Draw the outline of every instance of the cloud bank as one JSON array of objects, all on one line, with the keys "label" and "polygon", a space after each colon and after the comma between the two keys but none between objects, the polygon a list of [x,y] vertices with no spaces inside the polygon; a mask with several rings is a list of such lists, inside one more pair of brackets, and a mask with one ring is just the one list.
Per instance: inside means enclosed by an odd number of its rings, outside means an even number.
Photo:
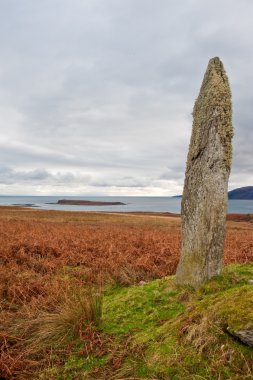
[{"label": "cloud bank", "polygon": [[206,0],[184,0],[177,2],[162,0],[85,0],[43,0],[1,0],[0,25],[0,153],[0,194],[8,194],[171,195],[182,192],[185,164],[191,130],[191,114],[209,58],[220,55],[229,76],[233,95],[235,136],[234,141],[234,157],[230,188],[253,184],[252,151],[253,131],[252,127],[253,79],[252,63],[253,5],[252,0]]}]

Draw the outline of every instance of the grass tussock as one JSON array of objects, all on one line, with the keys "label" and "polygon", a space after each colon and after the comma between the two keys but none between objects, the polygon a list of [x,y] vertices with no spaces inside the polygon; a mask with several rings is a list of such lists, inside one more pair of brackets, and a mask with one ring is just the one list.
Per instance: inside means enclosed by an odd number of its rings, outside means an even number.
[{"label": "grass tussock", "polygon": [[[35,309],[25,312],[24,308],[22,313],[17,313],[16,317],[9,321],[5,325],[5,334],[2,334],[0,342],[1,346],[0,372],[4,378],[10,378],[17,373],[22,372],[28,377],[32,376],[32,371],[33,367],[38,369],[43,362],[43,357],[48,355],[50,351],[55,350],[55,352],[68,349],[72,343],[83,340],[85,333],[89,327],[95,328],[99,325],[102,314],[102,293],[97,290],[84,288],[74,284],[59,300],[52,312]],[[21,362],[24,364],[22,369]]]},{"label": "grass tussock", "polygon": [[45,312],[39,313],[35,318],[20,320],[22,321],[15,324],[15,329],[22,340],[22,345],[26,347],[27,352],[33,353],[37,353],[49,347],[52,348],[57,348],[66,345],[80,336],[87,325],[93,324],[94,326],[98,326],[102,315],[102,297],[101,293],[95,292],[90,289],[75,288],[65,296],[65,299],[56,308],[55,312]]}]

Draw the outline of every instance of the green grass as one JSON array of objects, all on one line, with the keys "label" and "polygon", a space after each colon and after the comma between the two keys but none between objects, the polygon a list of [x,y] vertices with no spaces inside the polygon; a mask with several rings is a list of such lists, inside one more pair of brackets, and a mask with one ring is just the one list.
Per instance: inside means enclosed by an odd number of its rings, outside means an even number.
[{"label": "green grass", "polygon": [[177,291],[172,289],[169,285],[169,279],[167,279],[153,281],[143,286],[135,286],[128,288],[119,288],[114,290],[104,297],[103,320],[101,327],[106,333],[119,335],[129,333],[132,335],[133,341],[145,343],[156,338],[157,332],[156,326],[161,324],[168,319],[174,318],[185,309],[184,305],[176,300]]},{"label": "green grass", "polygon": [[153,380],[178,379],[190,380],[199,379],[220,380],[253,379],[253,349],[247,347],[236,341],[226,332],[226,328],[233,330],[248,328],[253,328],[253,285],[248,284],[248,280],[253,278],[253,264],[233,265],[225,268],[221,276],[213,279],[196,291],[189,287],[178,287],[173,284],[173,277],[153,281],[142,286],[122,287],[109,288],[105,293],[104,298],[102,321],[99,326],[99,330],[102,336],[110,338],[110,343],[103,354],[97,355],[80,356],[77,351],[70,354],[61,365],[51,367],[48,371],[48,378],[57,379],[147,379]]}]

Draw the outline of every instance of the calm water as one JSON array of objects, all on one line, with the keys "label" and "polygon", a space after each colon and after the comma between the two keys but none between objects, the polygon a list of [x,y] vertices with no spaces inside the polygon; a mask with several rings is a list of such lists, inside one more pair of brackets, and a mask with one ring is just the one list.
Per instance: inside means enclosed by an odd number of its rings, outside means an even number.
[{"label": "calm water", "polygon": [[[59,210],[82,211],[116,211],[120,212],[135,211],[145,211],[168,212],[172,212],[179,213],[181,200],[180,198],[166,197],[142,197],[110,196],[93,197],[85,196],[68,196],[0,196],[0,205],[9,205],[18,204],[23,205],[28,204],[32,204],[38,208],[44,209]],[[49,203],[55,203],[60,199],[79,199],[95,201],[121,202],[126,204],[122,206],[78,206],[68,205],[46,204]],[[229,213],[253,213],[253,200],[230,200],[228,208]]]}]

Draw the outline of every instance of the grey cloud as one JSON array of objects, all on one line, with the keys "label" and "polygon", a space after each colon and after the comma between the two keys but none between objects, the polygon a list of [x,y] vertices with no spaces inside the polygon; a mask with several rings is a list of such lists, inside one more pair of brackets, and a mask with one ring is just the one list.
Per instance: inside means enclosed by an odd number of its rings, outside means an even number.
[{"label": "grey cloud", "polygon": [[182,168],[175,169],[175,168],[172,169],[168,168],[168,170],[162,174],[159,178],[161,180],[176,180],[180,182],[183,179],[184,175],[184,170],[183,172]]},{"label": "grey cloud", "polygon": [[117,178],[112,178],[109,180],[104,181],[102,180],[91,181],[91,185],[105,188],[109,187],[130,188],[143,188],[145,187],[152,186],[152,180],[149,178],[137,178],[129,176],[130,177],[124,177],[119,179]]},{"label": "grey cloud", "polygon": [[72,183],[76,183],[83,182],[89,183],[91,179],[90,175],[79,174],[75,174],[68,172],[61,172],[51,173],[44,169],[39,169],[24,171],[17,171],[12,169],[8,167],[0,167],[0,184],[13,184],[17,183],[18,184],[27,182],[35,184],[47,183],[50,184],[62,184],[66,186]]},{"label": "grey cloud", "polygon": [[11,168],[5,167],[0,167],[0,183],[3,184],[11,184],[29,181],[33,182],[42,181],[49,179],[51,177],[49,173],[45,170],[35,170],[23,172],[12,170]]}]

